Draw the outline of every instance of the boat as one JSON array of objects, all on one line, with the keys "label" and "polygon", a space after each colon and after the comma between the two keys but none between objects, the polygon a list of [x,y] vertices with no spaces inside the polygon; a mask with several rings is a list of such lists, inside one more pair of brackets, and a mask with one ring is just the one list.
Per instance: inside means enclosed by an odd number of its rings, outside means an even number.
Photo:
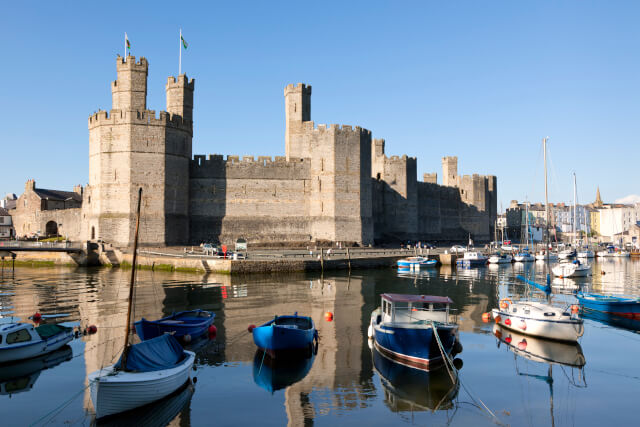
[{"label": "boat", "polygon": [[614,246],[610,245],[608,246],[607,246],[605,250],[599,251],[597,252],[597,256],[600,257],[614,257],[615,255],[616,249]]},{"label": "boat", "polygon": [[262,388],[273,394],[277,390],[283,389],[304,379],[309,372],[314,362],[315,358],[316,352],[312,352],[308,357],[283,357],[274,358],[260,349],[256,351],[253,362],[253,378],[255,383]]},{"label": "boat", "polygon": [[583,320],[576,314],[569,311],[569,307],[561,308],[545,303],[534,301],[518,301],[514,302],[509,298],[505,298],[500,301],[499,308],[492,309],[492,316],[496,323],[502,327],[516,331],[525,335],[561,341],[576,342],[582,336],[584,331]]},{"label": "boat", "polygon": [[492,255],[488,258],[488,263],[493,264],[507,264],[512,262],[513,258],[511,255],[497,253]]},{"label": "boat", "polygon": [[40,356],[54,351],[64,346],[73,339],[74,333],[72,328],[53,324],[46,324],[36,327],[32,324],[28,323],[7,323],[0,325],[0,363],[4,363],[18,361]]},{"label": "boat", "polygon": [[577,252],[576,251],[576,250],[572,248],[568,248],[568,249],[563,250],[558,253],[558,258],[561,260],[565,260],[570,259],[576,257]]},{"label": "boat", "polygon": [[368,336],[373,339],[375,348],[383,355],[395,361],[417,369],[430,370],[444,363],[443,356],[462,351],[457,336],[458,326],[450,317],[450,306],[453,302],[449,297],[422,295],[414,295],[386,293],[381,295],[381,306],[372,312],[370,324],[368,330]]},{"label": "boat", "polygon": [[310,352],[313,348],[313,344],[318,342],[318,334],[311,317],[305,316],[299,316],[297,312],[293,315],[276,316],[271,320],[258,327],[253,328],[252,333],[254,342],[258,348],[271,352],[272,357],[275,352],[298,350],[304,350]]},{"label": "boat", "polygon": [[517,253],[513,258],[515,262],[531,262],[535,261],[535,257],[531,254],[530,254],[528,249],[524,248],[522,251]]},{"label": "boat", "polygon": [[425,257],[417,256],[415,257],[410,257],[402,259],[397,261],[397,267],[400,269],[409,269],[424,268],[435,267],[438,261],[435,259],[429,259]]},{"label": "boat", "polygon": [[583,311],[595,311],[632,319],[640,319],[640,298],[636,297],[630,297],[607,295],[592,293],[578,292],[576,296]]},{"label": "boat", "polygon": [[456,260],[456,265],[460,267],[471,267],[484,266],[489,259],[480,252],[474,251],[466,251],[463,258]]},{"label": "boat", "polygon": [[589,276],[591,273],[591,266],[583,263],[576,259],[572,262],[562,262],[552,267],[552,273],[556,276],[562,278],[585,277]]},{"label": "boat", "polygon": [[65,345],[58,349],[38,357],[0,365],[0,395],[11,395],[32,390],[38,377],[43,370],[52,368],[64,362],[72,359],[72,350],[69,345]]},{"label": "boat", "polygon": [[619,249],[621,250],[617,250],[614,254],[614,257],[630,257],[630,252],[622,249]]},{"label": "boat", "polygon": [[181,338],[188,334],[192,338],[198,337],[206,332],[215,319],[215,314],[204,310],[198,309],[196,310],[184,311],[176,313],[158,320],[152,321],[143,318],[135,323],[136,332],[142,341],[157,337],[165,333],[171,333],[177,338]]},{"label": "boat", "polygon": [[138,196],[137,215],[135,231],[131,279],[129,289],[128,307],[123,354],[116,364],[99,369],[89,374],[88,379],[91,399],[95,410],[96,419],[120,413],[149,404],[170,395],[184,385],[190,378],[190,372],[195,360],[195,353],[183,349],[175,337],[169,334],[164,334],[146,341],[131,345],[129,343],[133,302],[142,192],[140,187]]},{"label": "boat", "polygon": [[557,253],[553,252],[552,251],[544,249],[540,251],[535,255],[535,259],[538,261],[554,261],[558,259],[558,257]]},{"label": "boat", "polygon": [[591,250],[587,248],[586,248],[577,252],[577,257],[580,258],[594,258],[595,256],[594,252]]},{"label": "boat", "polygon": [[[460,385],[458,375],[454,370],[451,376],[445,367],[431,371],[426,371],[410,367],[397,363],[385,356],[376,349],[372,347],[373,368],[380,378],[384,395],[384,401],[391,411],[399,413],[410,412],[433,412],[439,410],[449,410],[455,407],[455,399],[458,394]],[[454,365],[461,365],[461,359],[454,359]]]}]

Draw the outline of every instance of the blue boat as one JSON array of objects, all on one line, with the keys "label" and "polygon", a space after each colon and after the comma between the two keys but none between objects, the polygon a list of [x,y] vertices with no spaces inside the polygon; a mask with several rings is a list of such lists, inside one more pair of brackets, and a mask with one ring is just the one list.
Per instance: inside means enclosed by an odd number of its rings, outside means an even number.
[{"label": "blue boat", "polygon": [[400,269],[407,269],[426,268],[435,267],[438,261],[434,259],[429,259],[425,257],[419,256],[411,257],[402,259],[397,261],[397,267]]},{"label": "blue boat", "polygon": [[313,341],[318,341],[318,334],[311,317],[305,316],[299,316],[297,312],[293,315],[275,316],[273,319],[260,326],[253,329],[252,333],[254,342],[260,349],[274,352],[292,350],[308,350],[313,348]]},{"label": "blue boat", "polygon": [[273,358],[261,350],[257,350],[253,362],[253,378],[255,383],[271,393],[289,386],[302,380],[309,372],[315,359],[315,352],[313,351],[305,357]]},{"label": "blue boat", "polygon": [[205,333],[213,322],[215,318],[215,314],[204,310],[198,309],[196,310],[184,311],[176,313],[158,320],[150,321],[143,318],[135,323],[136,332],[142,341],[148,340],[167,333],[172,333],[176,338],[180,338],[190,334],[190,337],[196,337]]},{"label": "blue boat", "polygon": [[382,302],[381,307],[373,311],[368,333],[369,337],[374,339],[374,346],[382,355],[412,368],[430,370],[443,363],[443,355],[461,351],[461,347],[456,337],[459,325],[450,321],[450,305],[452,301],[449,297],[418,295],[392,294],[382,294],[381,298]]},{"label": "blue boat", "polygon": [[579,292],[576,296],[580,304],[581,308],[585,311],[597,311],[631,319],[640,319],[640,298],[634,297],[628,297],[604,295],[600,294]]}]

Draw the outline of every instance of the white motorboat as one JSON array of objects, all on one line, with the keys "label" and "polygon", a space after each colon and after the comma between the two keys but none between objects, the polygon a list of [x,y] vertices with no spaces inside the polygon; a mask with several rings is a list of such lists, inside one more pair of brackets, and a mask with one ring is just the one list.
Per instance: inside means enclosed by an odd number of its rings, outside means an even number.
[{"label": "white motorboat", "polygon": [[36,328],[34,325],[26,323],[10,323],[4,324],[0,327],[0,363],[3,363],[22,360],[40,356],[54,351],[62,347],[73,339],[74,334],[72,328],[59,325],[42,325]]},{"label": "white motorboat", "polygon": [[572,258],[576,256],[576,251],[572,249],[566,249],[562,251],[561,250],[558,254],[558,258],[561,260],[564,260]]},{"label": "white motorboat", "polygon": [[569,311],[569,307],[561,308],[540,302],[530,301],[520,301],[512,302],[510,298],[500,300],[500,307],[492,310],[492,316],[496,324],[523,334],[562,341],[575,342],[584,332],[583,320]]},{"label": "white motorboat", "polygon": [[466,267],[482,266],[486,264],[488,260],[488,258],[480,252],[476,251],[467,251],[462,259],[458,259],[456,262],[457,266]]},{"label": "white motorboat", "polygon": [[511,255],[503,254],[493,254],[488,258],[488,262],[491,264],[506,264],[511,263],[513,259]]},{"label": "white motorboat", "polygon": [[563,278],[578,277],[585,277],[591,274],[591,266],[588,264],[584,264],[577,260],[573,262],[560,263],[552,267],[552,272],[555,276]]},{"label": "white motorboat", "polygon": [[139,192],[132,264],[133,265],[129,292],[128,311],[125,335],[125,346],[122,356],[116,364],[94,371],[88,375],[91,399],[95,408],[96,419],[130,410],[154,402],[167,396],[177,390],[186,383],[195,360],[195,353],[183,349],[173,335],[166,334],[132,345],[128,344],[132,323],[131,318],[133,302],[135,276],[142,192],[140,187]]},{"label": "white motorboat", "polygon": [[555,261],[558,259],[558,255],[554,252],[543,250],[536,254],[535,259],[538,261]]},{"label": "white motorboat", "polygon": [[585,249],[577,252],[577,257],[580,258],[594,258],[595,255],[594,252],[588,249]]},{"label": "white motorboat", "polygon": [[515,262],[531,262],[535,261],[535,257],[527,251],[525,250],[522,252],[520,252],[516,254],[513,258]]}]

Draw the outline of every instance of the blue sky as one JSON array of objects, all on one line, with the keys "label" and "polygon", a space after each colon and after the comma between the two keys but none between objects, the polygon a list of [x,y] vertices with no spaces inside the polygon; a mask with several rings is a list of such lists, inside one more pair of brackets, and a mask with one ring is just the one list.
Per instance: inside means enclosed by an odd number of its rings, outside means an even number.
[{"label": "blue sky", "polygon": [[11,2],[4,5],[0,19],[0,35],[5,42],[5,59],[0,67],[0,114],[4,118],[0,140],[0,193],[22,193],[26,181],[32,177],[39,187],[69,190],[88,181],[88,116],[99,109],[111,108],[110,82],[116,78],[115,57],[123,51],[123,32],[128,32],[133,54],[149,59],[148,108],[164,110],[166,76],[177,74],[179,27],[190,45],[183,57],[183,71],[196,79],[193,154],[284,155],[284,85],[301,81],[313,85],[312,118],[315,122],[359,125],[372,130],[374,137],[387,139],[386,154],[417,156],[419,174],[437,171],[441,180],[441,157],[457,154],[460,174],[497,174],[499,201],[505,209],[511,199],[539,201],[544,199],[541,139],[550,135],[550,199],[554,202],[573,200],[572,171],[577,173],[579,202],[593,201],[598,184],[605,202],[640,193],[637,182],[640,127],[639,1],[565,1],[275,2],[110,2],[49,3]]}]

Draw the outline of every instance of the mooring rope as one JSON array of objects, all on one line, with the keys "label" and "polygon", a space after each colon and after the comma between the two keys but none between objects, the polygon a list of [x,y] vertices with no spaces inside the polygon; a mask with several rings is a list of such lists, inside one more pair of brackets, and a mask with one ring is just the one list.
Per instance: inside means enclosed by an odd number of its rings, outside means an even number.
[{"label": "mooring rope", "polygon": [[[65,401],[57,407],[47,413],[34,422],[29,425],[34,426],[40,423],[44,420],[50,416],[54,416],[65,408],[74,400],[86,390],[90,386],[90,382],[88,385],[84,387],[78,392],[72,396],[72,397]],[[50,421],[50,420],[43,423],[43,425]]]}]

